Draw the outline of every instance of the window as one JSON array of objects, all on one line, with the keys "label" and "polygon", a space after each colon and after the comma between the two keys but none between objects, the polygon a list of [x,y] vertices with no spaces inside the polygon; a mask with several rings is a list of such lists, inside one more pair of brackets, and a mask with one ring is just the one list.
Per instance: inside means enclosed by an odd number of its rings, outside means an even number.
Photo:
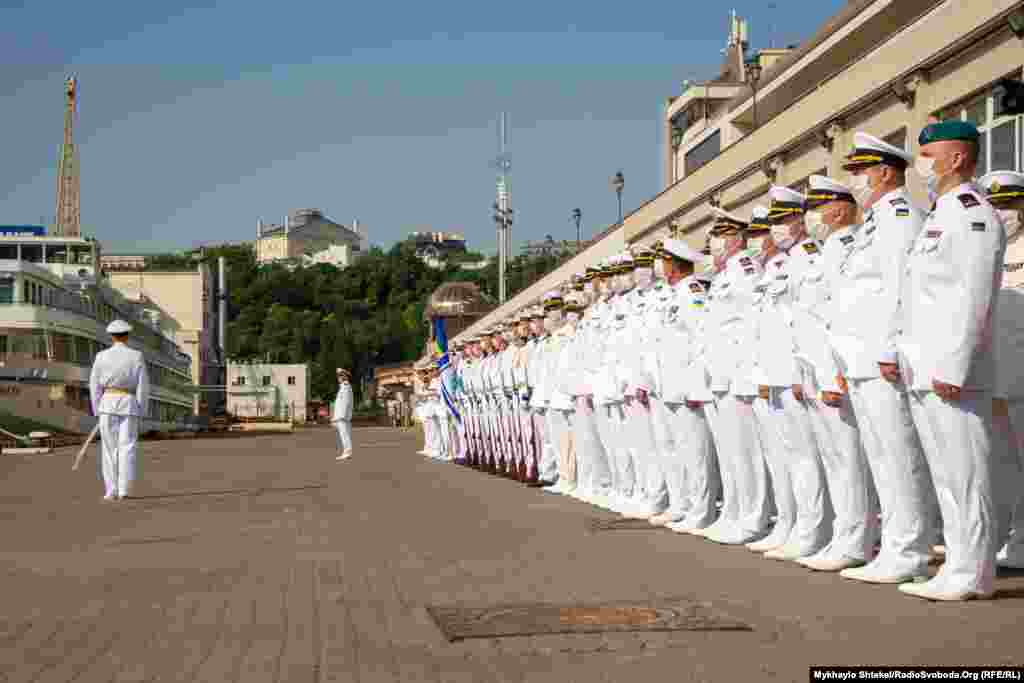
[{"label": "window", "polygon": [[0,360],[5,362],[7,358],[8,346],[8,336],[4,335],[0,337]]},{"label": "window", "polygon": [[294,386],[296,383],[295,379],[296,380],[295,376],[288,376],[287,380],[287,384],[290,385]]},{"label": "window", "polygon": [[684,165],[684,173],[688,175],[705,165],[720,154],[721,148],[721,135],[720,131],[715,131],[712,135],[707,138],[688,151],[685,156]]},{"label": "window", "polygon": [[239,386],[245,386],[246,382],[246,378],[242,376],[239,376],[236,380],[236,384]]},{"label": "window", "polygon": [[271,377],[269,376],[263,376],[262,379],[262,385],[265,386],[270,386],[271,381]]},{"label": "window", "polygon": [[1007,170],[1018,171],[1022,169],[1021,149],[1022,117],[1018,115],[1006,115],[1001,113],[999,102],[1004,93],[1002,86],[997,86],[988,93],[950,111],[943,118],[957,118],[975,123],[981,133],[978,164],[976,173],[979,177],[990,172]]},{"label": "window", "polygon": [[14,300],[14,289],[15,287],[13,279],[7,279],[3,280],[0,280],[0,304],[11,304]]}]

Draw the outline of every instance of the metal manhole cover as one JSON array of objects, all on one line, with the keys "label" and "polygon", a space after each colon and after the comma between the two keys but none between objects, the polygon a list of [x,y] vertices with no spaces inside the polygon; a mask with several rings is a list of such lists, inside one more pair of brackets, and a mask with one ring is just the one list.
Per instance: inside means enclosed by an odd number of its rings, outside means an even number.
[{"label": "metal manhole cover", "polygon": [[589,532],[610,531],[651,531],[666,530],[666,527],[652,525],[645,519],[617,518],[602,518],[594,517],[586,520],[586,527]]},{"label": "metal manhole cover", "polygon": [[542,635],[602,633],[606,632],[725,631],[753,631],[749,624],[726,614],[709,603],[685,599],[671,599],[651,603],[647,602],[613,603],[604,605],[577,605],[565,606],[542,604],[497,606],[485,608],[427,607],[428,612],[450,643],[472,638],[491,638]]}]

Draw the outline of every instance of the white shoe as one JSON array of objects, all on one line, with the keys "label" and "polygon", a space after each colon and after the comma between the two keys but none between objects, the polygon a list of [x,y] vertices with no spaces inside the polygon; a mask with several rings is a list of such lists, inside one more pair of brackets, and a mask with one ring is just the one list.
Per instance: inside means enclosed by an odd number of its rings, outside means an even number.
[{"label": "white shoe", "polygon": [[103,497],[103,501],[117,501],[119,497],[115,494],[108,494]]},{"label": "white shoe", "polygon": [[350,451],[345,451],[335,459],[338,461],[340,461],[348,459],[352,457],[352,452]]},{"label": "white shoe", "polygon": [[861,567],[844,569],[838,574],[844,578],[870,583],[881,584],[901,584],[915,582],[925,582],[929,577],[924,570],[911,570],[907,569],[899,570],[879,566],[873,562]]},{"label": "white shoe", "polygon": [[835,558],[824,556],[814,556],[805,558],[799,558],[795,561],[810,570],[824,572],[839,572],[848,569],[865,566],[865,561],[847,557]]},{"label": "white shoe", "polygon": [[958,602],[972,600],[980,600],[991,599],[995,591],[985,592],[970,590],[950,590],[945,588],[935,579],[920,583],[905,583],[898,586],[898,590],[905,594],[934,601],[945,601]]},{"label": "white shoe", "polygon": [[665,526],[683,520],[684,516],[670,511],[666,511],[648,518],[649,523],[654,526]]},{"label": "white shoe", "polygon": [[768,534],[770,535],[761,540],[752,542],[747,544],[745,547],[753,552],[763,553],[781,548],[785,543],[785,539],[779,540],[781,533],[778,537],[773,534]]},{"label": "white shoe", "polygon": [[1009,569],[1024,569],[1024,547],[1016,546],[1011,550],[1009,545],[1006,545],[998,552],[996,560],[998,567]]}]

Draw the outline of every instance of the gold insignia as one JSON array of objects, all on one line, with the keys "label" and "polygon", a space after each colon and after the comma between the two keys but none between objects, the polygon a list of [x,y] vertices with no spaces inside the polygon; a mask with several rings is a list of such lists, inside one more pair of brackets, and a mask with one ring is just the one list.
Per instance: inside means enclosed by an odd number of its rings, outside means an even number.
[{"label": "gold insignia", "polygon": [[999,193],[1002,188],[999,182],[998,181],[994,181],[991,185],[990,190],[991,193]]}]

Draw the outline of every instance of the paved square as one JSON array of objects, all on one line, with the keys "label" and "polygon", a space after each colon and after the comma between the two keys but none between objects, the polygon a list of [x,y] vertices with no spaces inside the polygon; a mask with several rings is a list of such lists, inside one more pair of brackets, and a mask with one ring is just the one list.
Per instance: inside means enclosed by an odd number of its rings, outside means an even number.
[{"label": "paved square", "polygon": [[[239,681],[244,683],[346,681],[544,681],[559,682],[805,680],[809,664],[1007,665],[1024,663],[1021,633],[1024,611],[1024,573],[998,580],[1001,599],[984,603],[930,604],[902,596],[892,587],[863,585],[757,557],[748,551],[662,531],[592,532],[587,521],[609,515],[576,501],[417,456],[414,433],[367,427],[355,430],[356,457],[337,463],[335,435],[328,429],[307,429],[290,436],[143,443],[138,499],[104,504],[93,450],[77,473],[70,470],[73,448],[52,456],[1,456],[0,475],[0,681]],[[639,605],[674,598],[710,603],[753,627],[752,631],[562,634],[448,642],[427,611],[428,606],[465,607],[529,604],[598,606],[624,602]]]}]

